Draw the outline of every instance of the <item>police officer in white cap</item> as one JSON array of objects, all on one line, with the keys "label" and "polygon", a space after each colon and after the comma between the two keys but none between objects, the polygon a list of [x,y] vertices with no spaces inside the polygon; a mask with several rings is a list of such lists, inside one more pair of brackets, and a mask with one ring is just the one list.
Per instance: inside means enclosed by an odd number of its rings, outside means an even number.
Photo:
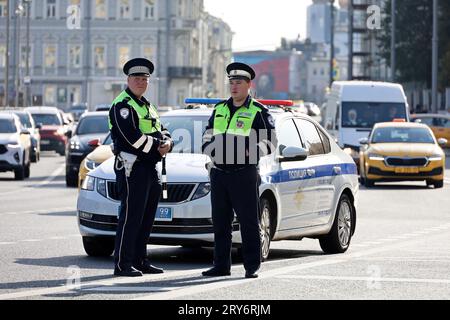
[{"label": "police officer in white cap", "polygon": [[260,179],[257,167],[260,157],[271,153],[275,150],[276,138],[274,127],[274,122],[267,108],[252,98],[249,93],[256,72],[248,65],[237,62],[229,65],[227,69],[230,84],[231,98],[216,105],[206,130],[203,136],[203,152],[211,157],[214,166],[210,169],[212,216],[215,242],[214,255],[214,268],[202,272],[203,276],[225,276],[230,275],[233,222],[235,212],[240,225],[245,273],[245,278],[256,278],[261,261],[261,243],[259,221],[259,190]]},{"label": "police officer in white cap", "polygon": [[155,217],[158,203],[161,193],[161,186],[156,168],[156,164],[172,149],[173,145],[169,132],[163,128],[156,108],[145,99],[144,94],[147,90],[150,76],[154,70],[154,64],[146,59],[139,58],[128,61],[122,70],[128,77],[128,86],[113,102],[109,114],[110,128],[114,145],[114,152],[116,157],[114,170],[116,174],[117,186],[121,201],[115,246],[115,262],[114,275],[118,276],[135,277],[145,274],[163,273],[163,270],[152,265],[147,257],[147,245]]}]

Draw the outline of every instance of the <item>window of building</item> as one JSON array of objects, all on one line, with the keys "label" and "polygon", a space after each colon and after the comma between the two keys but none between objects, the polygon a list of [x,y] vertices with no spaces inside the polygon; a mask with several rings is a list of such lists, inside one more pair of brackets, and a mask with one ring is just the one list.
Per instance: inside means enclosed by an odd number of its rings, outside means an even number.
[{"label": "window of building", "polygon": [[128,46],[120,46],[119,49],[118,62],[118,66],[121,70],[125,64],[129,59],[130,61],[130,47]]},{"label": "window of building", "polygon": [[130,19],[131,17],[131,7],[130,0],[119,0],[119,18],[122,19]]},{"label": "window of building", "polygon": [[44,48],[44,67],[47,68],[55,68],[56,66],[56,45],[46,45]]},{"label": "window of building", "polygon": [[57,102],[60,103],[67,103],[67,89],[64,87],[58,87],[57,92]]},{"label": "window of building", "polygon": [[26,66],[27,55],[27,51],[29,50],[28,55],[28,64],[31,69],[32,64],[31,61],[32,56],[31,49],[31,45],[29,48],[25,45],[23,45],[21,46],[20,55],[20,66],[23,68],[27,67]]},{"label": "window of building", "polygon": [[44,90],[44,103],[49,106],[54,106],[56,103],[56,86],[46,86]]},{"label": "window of building", "polygon": [[95,18],[98,19],[106,19],[107,17],[107,7],[106,0],[95,0]]},{"label": "window of building", "polygon": [[75,69],[81,68],[81,56],[82,52],[81,45],[70,45],[69,48],[69,67]]},{"label": "window of building", "polygon": [[6,65],[6,46],[4,45],[0,45],[0,67],[5,67]]},{"label": "window of building", "polygon": [[180,17],[184,16],[185,6],[185,1],[181,0],[178,0],[178,16]]},{"label": "window of building", "polygon": [[302,132],[305,139],[306,148],[309,152],[309,156],[324,154],[324,150],[320,136],[316,127],[312,122],[306,120],[300,119],[295,119],[295,122],[299,130]]},{"label": "window of building", "polygon": [[69,102],[71,105],[75,104],[79,104],[81,101],[81,87],[79,86],[72,86],[68,88]]},{"label": "window of building", "polygon": [[143,3],[143,9],[144,19],[154,19],[155,17],[155,0],[144,0]]},{"label": "window of building", "polygon": [[143,49],[143,57],[151,61],[153,61],[153,51],[154,53],[153,47],[149,46],[144,46]]},{"label": "window of building", "polygon": [[76,5],[80,6],[80,0],[70,0],[70,5]]},{"label": "window of building", "polygon": [[103,46],[95,46],[94,49],[94,65],[96,69],[105,69],[106,67],[106,60],[105,47]]},{"label": "window of building", "polygon": [[47,0],[46,5],[46,9],[45,7],[46,13],[45,17],[48,18],[56,18],[56,14],[57,10],[56,5],[56,0]]},{"label": "window of building", "polygon": [[8,1],[4,0],[0,0],[0,17],[5,17],[7,16],[6,7],[6,2]]}]

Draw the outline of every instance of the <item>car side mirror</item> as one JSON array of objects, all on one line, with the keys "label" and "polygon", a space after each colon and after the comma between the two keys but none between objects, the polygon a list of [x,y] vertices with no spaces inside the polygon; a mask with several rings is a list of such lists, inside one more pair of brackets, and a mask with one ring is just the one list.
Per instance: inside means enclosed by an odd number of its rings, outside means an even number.
[{"label": "car side mirror", "polygon": [[448,141],[447,139],[443,138],[439,138],[438,140],[438,144],[442,147],[447,145]]},{"label": "car side mirror", "polygon": [[101,140],[99,139],[96,139],[89,141],[88,144],[90,147],[96,148],[101,145]]},{"label": "car side mirror", "polygon": [[26,129],[22,129],[20,132],[20,134],[29,135],[30,135],[30,132]]},{"label": "car side mirror", "polygon": [[360,146],[361,145],[368,145],[368,138],[363,138],[359,139]]},{"label": "car side mirror", "polygon": [[278,157],[279,162],[286,162],[303,161],[308,158],[308,153],[305,149],[297,147],[287,147],[282,150],[281,154],[282,155]]}]

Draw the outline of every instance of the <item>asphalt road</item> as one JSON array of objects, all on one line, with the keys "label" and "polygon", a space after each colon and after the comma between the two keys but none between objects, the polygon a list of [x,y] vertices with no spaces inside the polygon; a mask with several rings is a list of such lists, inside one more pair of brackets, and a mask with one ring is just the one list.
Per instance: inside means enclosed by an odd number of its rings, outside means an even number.
[{"label": "asphalt road", "polygon": [[186,249],[179,247],[149,246],[149,254],[155,265],[163,267],[166,271],[163,275],[151,275],[136,279],[112,278],[113,259],[88,258],[83,249],[75,215],[77,190],[65,187],[64,173],[64,158],[47,152],[38,164],[32,164],[30,179],[21,182],[13,181],[13,173],[0,173],[0,300],[7,299],[117,299],[244,300],[363,299],[450,299],[450,161],[447,162],[447,179],[443,189],[426,188],[425,183],[387,183],[368,190],[361,186],[356,234],[347,253],[340,255],[323,255],[317,240],[287,241],[273,243],[270,259],[262,265],[259,279],[245,279],[242,262],[234,251],[232,277],[207,279],[200,276],[201,271],[211,266],[212,249]]}]

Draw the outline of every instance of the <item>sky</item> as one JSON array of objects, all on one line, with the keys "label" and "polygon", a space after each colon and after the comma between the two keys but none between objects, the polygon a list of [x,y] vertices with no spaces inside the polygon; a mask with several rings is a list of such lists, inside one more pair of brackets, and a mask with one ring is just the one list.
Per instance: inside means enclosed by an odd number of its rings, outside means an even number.
[{"label": "sky", "polygon": [[306,11],[308,6],[312,4],[312,0],[208,0],[204,0],[204,6],[206,11],[228,23],[234,33],[233,40],[233,51],[268,50],[272,50],[279,46],[282,37],[290,39],[296,39],[299,34],[302,39],[306,39]]}]

